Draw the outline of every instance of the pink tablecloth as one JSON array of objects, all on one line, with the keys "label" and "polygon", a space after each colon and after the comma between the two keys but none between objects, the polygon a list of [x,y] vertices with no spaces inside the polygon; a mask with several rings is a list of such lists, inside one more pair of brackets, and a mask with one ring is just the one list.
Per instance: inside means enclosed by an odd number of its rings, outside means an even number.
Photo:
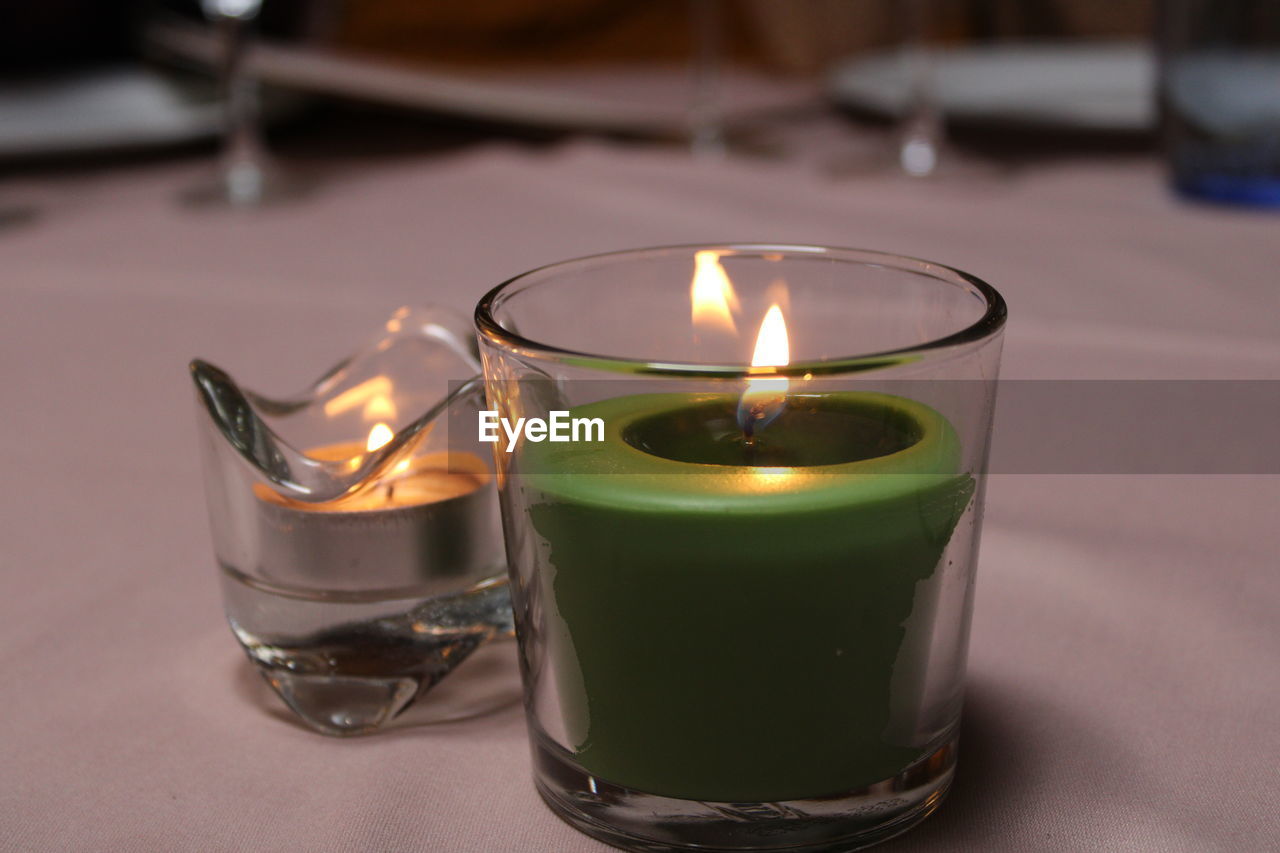
[{"label": "pink tablecloth", "polygon": [[[1154,163],[1139,161],[1041,165],[1004,182],[938,188],[889,179],[828,182],[806,168],[745,160],[707,166],[669,152],[578,143],[544,152],[497,145],[449,157],[352,166],[301,206],[236,216],[178,210],[172,197],[198,173],[194,165],[139,166],[0,188],[41,202],[40,221],[0,232],[0,379],[4,457],[0,663],[4,676],[0,754],[0,846],[8,849],[586,851],[604,848],[553,818],[533,792],[519,708],[342,742],[295,727],[260,690],[223,622],[205,528],[185,361],[198,353],[267,391],[294,391],[402,303],[442,302],[466,311],[484,289],[523,268],[581,254],[662,242],[765,240],[855,245],[929,257],[970,270],[999,286],[1012,306],[1004,375],[1022,378],[1280,378],[1280,220],[1263,215],[1185,207],[1167,197]],[[1280,477],[1008,476],[990,482],[960,776],[942,811],[887,850],[1263,850],[1277,845],[1280,572]]]}]

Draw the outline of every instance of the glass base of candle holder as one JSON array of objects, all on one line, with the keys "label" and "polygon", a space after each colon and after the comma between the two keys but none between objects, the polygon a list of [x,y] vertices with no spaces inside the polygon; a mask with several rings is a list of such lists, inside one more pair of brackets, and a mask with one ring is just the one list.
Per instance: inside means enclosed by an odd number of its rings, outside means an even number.
[{"label": "glass base of candle holder", "polygon": [[302,721],[320,733],[341,737],[373,733],[403,713],[486,642],[514,637],[506,577],[496,576],[462,592],[425,598],[420,594],[382,598],[289,594],[266,588],[236,570],[223,566],[222,577],[227,615],[236,638],[260,674]]},{"label": "glass base of candle holder", "polygon": [[672,851],[695,850],[705,853],[729,853],[733,851],[787,851],[791,853],[862,850],[905,832],[930,815],[944,799],[953,778],[957,752],[957,737],[953,737],[896,776],[854,790],[825,797],[762,803],[708,802],[657,796],[614,785],[589,774],[562,748],[537,731],[532,736],[535,785],[551,810],[579,831],[614,846],[634,851]]}]

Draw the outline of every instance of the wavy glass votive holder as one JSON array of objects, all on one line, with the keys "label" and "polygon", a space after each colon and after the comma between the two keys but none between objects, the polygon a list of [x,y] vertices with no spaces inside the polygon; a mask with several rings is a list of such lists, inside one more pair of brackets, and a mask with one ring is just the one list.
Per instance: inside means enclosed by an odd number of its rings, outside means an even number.
[{"label": "wavy glass votive holder", "polygon": [[854,850],[906,830],[938,807],[955,765],[986,459],[1005,310],[1000,294],[972,276],[937,264],[873,252],[785,245],[708,245],[630,251],[570,261],[526,273],[489,292],[476,309],[489,405],[517,437],[494,445],[537,789],[554,812],[589,835],[632,850]]},{"label": "wavy glass votive holder", "polygon": [[[513,627],[491,456],[472,431],[446,429],[450,417],[474,419],[484,403],[470,325],[438,309],[400,310],[365,349],[340,363],[308,390],[289,399],[273,399],[242,389],[227,373],[203,361],[192,362],[212,542],[229,626],[251,663],[300,722],[323,734],[345,736],[375,733],[398,719],[461,666],[487,675],[468,681],[465,700],[444,715],[466,715],[509,699],[515,688],[514,661],[478,653],[492,641],[512,637]],[[480,657],[491,658],[483,668],[470,665]]]}]

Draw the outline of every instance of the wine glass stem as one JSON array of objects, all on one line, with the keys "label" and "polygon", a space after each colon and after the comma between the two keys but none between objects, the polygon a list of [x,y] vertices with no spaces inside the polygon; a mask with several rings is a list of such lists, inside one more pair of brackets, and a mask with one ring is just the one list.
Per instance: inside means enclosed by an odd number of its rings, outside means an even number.
[{"label": "wine glass stem", "polygon": [[225,131],[223,156],[226,169],[261,171],[263,150],[258,124],[258,97],[256,81],[246,73],[246,32],[249,22],[242,17],[223,15],[217,21],[221,57],[221,81],[223,93]]},{"label": "wine glass stem", "polygon": [[905,173],[915,176],[927,176],[936,169],[941,148],[944,142],[944,126],[936,100],[934,65],[934,57],[928,38],[929,0],[903,0],[905,24],[904,52],[909,88],[906,112],[899,131],[899,162]]},{"label": "wine glass stem", "polygon": [[723,155],[726,146],[721,111],[722,20],[720,0],[692,0],[694,52],[691,110],[691,147],[695,154]]}]

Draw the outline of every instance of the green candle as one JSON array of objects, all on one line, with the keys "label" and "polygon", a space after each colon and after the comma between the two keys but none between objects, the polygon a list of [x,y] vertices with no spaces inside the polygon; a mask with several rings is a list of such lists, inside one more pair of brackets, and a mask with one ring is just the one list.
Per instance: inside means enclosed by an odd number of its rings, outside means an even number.
[{"label": "green candle", "polygon": [[588,772],[614,784],[657,795],[708,801],[773,801],[839,794],[895,775],[920,756],[922,745],[911,743],[927,661],[927,643],[907,642],[908,620],[929,622],[928,583],[974,490],[973,479],[959,471],[960,445],[954,428],[935,410],[906,398],[870,393],[791,394],[784,412],[747,444],[736,422],[737,396],[664,394],[621,397],[574,408],[571,416],[604,419],[603,443],[524,444],[515,488],[523,489],[537,538],[539,597],[564,725],[576,759]]}]

